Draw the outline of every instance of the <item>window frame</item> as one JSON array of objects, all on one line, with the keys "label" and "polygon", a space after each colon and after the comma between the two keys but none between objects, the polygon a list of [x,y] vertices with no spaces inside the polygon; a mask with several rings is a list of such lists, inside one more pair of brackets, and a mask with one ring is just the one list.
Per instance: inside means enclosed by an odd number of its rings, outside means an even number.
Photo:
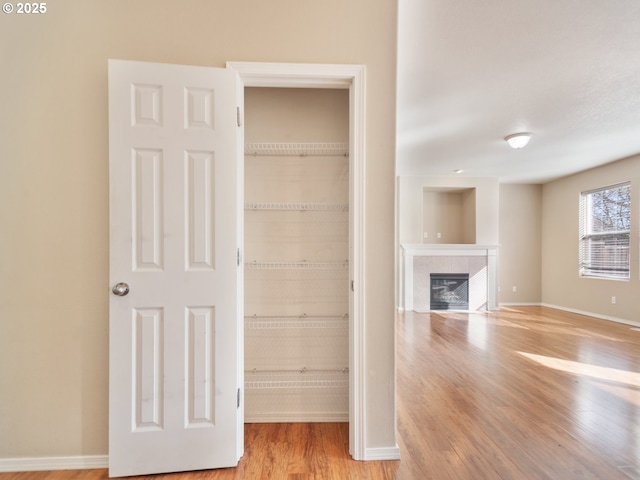
[{"label": "window frame", "polygon": [[[580,192],[579,215],[579,264],[578,273],[581,278],[591,278],[621,280],[630,280],[631,256],[630,244],[631,236],[631,181],[626,181],[586,191]],[[623,214],[616,212],[615,218],[609,220],[613,223],[625,223],[628,228],[608,229],[603,224],[603,228],[594,230],[594,220],[598,217],[593,212],[594,195],[598,193],[626,188],[627,192],[628,203],[619,208],[627,211]]]}]

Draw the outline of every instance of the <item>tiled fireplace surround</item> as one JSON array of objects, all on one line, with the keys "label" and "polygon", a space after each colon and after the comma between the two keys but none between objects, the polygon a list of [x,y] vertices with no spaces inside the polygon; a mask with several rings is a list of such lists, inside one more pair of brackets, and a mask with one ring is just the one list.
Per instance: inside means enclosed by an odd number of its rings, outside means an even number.
[{"label": "tiled fireplace surround", "polygon": [[413,310],[419,312],[425,312],[430,311],[430,273],[469,273],[469,311],[498,310],[497,293],[497,246],[491,246],[467,244],[402,244],[403,262],[403,290],[404,310]]}]

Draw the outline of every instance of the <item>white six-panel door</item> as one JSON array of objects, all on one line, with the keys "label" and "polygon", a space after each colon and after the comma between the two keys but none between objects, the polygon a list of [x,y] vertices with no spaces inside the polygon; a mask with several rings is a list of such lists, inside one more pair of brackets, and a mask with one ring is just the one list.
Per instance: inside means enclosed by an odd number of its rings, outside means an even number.
[{"label": "white six-panel door", "polygon": [[238,171],[237,166],[236,73],[231,70],[122,61],[109,61],[110,232],[110,341],[109,474],[118,476],[236,466],[242,450],[242,419],[238,408],[241,383],[238,328],[242,302],[238,298],[237,226]]}]

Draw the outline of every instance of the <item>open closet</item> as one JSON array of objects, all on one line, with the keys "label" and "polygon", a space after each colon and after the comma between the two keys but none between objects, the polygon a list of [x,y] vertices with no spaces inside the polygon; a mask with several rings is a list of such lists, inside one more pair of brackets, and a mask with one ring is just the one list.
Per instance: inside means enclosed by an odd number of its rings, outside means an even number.
[{"label": "open closet", "polygon": [[349,415],[349,132],[349,93],[348,89],[262,88],[245,88],[244,107],[245,172],[244,259],[245,265],[244,280],[245,422],[290,422],[349,421]]}]

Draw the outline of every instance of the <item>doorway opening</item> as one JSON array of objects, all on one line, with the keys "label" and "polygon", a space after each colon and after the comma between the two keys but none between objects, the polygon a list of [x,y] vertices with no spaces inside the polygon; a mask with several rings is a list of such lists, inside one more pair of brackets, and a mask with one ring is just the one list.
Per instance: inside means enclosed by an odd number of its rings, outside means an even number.
[{"label": "doorway opening", "polygon": [[[244,62],[227,62],[227,66],[238,73],[242,88],[240,94],[239,104],[244,110],[244,91],[247,87],[325,89],[340,89],[348,91],[349,111],[349,139],[348,143],[349,155],[348,159],[349,167],[348,226],[349,232],[348,259],[348,301],[349,305],[348,326],[348,406],[349,432],[349,451],[354,460],[366,460],[365,440],[364,403],[364,287],[365,283],[364,260],[364,249],[365,163],[364,159],[365,143],[365,67],[360,65],[279,64]],[[244,372],[240,381],[244,383]]]},{"label": "doorway opening", "polygon": [[244,349],[245,423],[296,422],[349,422],[349,91],[344,89],[261,88],[251,87],[244,90]]}]

